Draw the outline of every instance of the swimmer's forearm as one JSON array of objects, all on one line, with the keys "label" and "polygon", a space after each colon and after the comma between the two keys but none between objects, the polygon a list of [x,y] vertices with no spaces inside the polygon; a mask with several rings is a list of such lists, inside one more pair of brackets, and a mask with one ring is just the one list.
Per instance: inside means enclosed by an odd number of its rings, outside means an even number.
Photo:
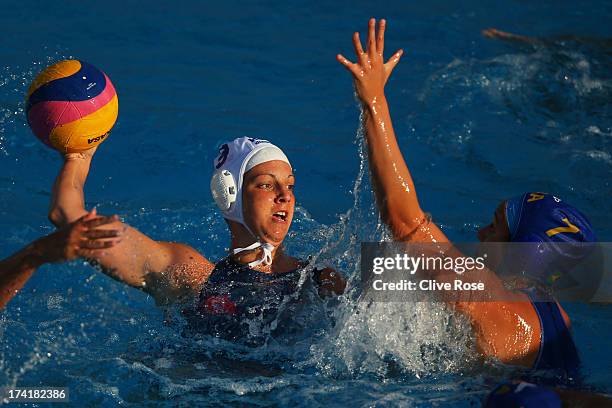
[{"label": "swimmer's forearm", "polygon": [[85,157],[76,159],[67,159],[60,171],[53,187],[51,205],[49,213],[49,218],[56,226],[61,227],[83,216],[86,212],[85,208],[83,188],[88,174],[91,162],[91,157]]},{"label": "swimmer's forearm", "polygon": [[30,278],[38,267],[46,263],[43,254],[39,247],[38,240],[4,260],[0,261],[0,308],[4,308],[5,306],[25,284]]},{"label": "swimmer's forearm", "polygon": [[383,220],[391,229],[396,238],[405,234],[406,230],[411,231],[415,229],[423,222],[424,216],[419,204],[412,178],[399,147],[394,131],[387,102],[385,97],[383,93],[364,105],[366,133],[370,167],[377,200]]}]

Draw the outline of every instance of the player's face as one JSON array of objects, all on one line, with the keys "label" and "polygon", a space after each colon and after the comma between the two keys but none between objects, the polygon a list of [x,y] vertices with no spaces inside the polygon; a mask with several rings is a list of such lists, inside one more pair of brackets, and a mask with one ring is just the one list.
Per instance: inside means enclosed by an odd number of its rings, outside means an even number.
[{"label": "player's face", "polygon": [[294,177],[290,165],[283,161],[276,160],[257,165],[244,175],[242,199],[244,220],[253,233],[263,240],[277,246],[282,242],[287,233],[293,218],[295,200],[293,191],[294,185]]},{"label": "player's face", "polygon": [[503,201],[496,209],[492,222],[478,231],[478,239],[482,242],[508,242],[510,239],[510,232],[507,223],[505,213],[506,201]]}]

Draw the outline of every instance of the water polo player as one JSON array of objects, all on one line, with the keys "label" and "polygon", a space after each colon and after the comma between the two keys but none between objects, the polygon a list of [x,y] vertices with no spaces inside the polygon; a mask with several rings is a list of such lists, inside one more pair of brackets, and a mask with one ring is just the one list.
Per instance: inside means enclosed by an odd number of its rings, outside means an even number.
[{"label": "water polo player", "polygon": [[[337,56],[338,61],[352,73],[356,90],[363,106],[368,151],[373,187],[382,218],[397,241],[428,243],[444,243],[450,241],[422,210],[415,191],[413,180],[397,143],[384,90],[385,83],[402,55],[401,49],[386,64],[383,59],[385,21],[381,19],[377,34],[375,20],[370,19],[366,52],[362,48],[358,33],[352,37],[358,61],[354,64],[341,55]],[[578,355],[569,330],[569,318],[556,302],[532,302],[526,292],[509,292],[495,275],[488,270],[487,278],[504,299],[517,300],[510,302],[453,302],[452,306],[470,318],[479,349],[486,355],[496,357],[501,361],[530,367],[559,369],[570,375],[575,374],[578,364]],[[537,193],[529,193],[502,203],[495,212],[494,222],[477,233],[481,241],[513,241],[548,242],[553,240],[590,242],[595,239],[590,224],[582,214],[552,195]]]},{"label": "water polo player", "polygon": [[[244,303],[264,302],[259,296],[245,296],[244,287],[251,289],[257,285],[271,290],[278,298],[296,287],[299,274],[294,272],[304,265],[283,251],[282,244],[292,222],[295,200],[293,191],[294,177],[289,161],[281,149],[266,141],[252,138],[240,138],[222,145],[214,164],[214,172],[211,183],[213,196],[228,224],[231,233],[230,256],[215,265],[193,248],[185,244],[157,241],[130,227],[117,222],[108,228],[124,229],[122,243],[97,254],[91,258],[110,276],[129,285],[143,290],[155,298],[157,304],[167,304],[184,297],[188,298],[200,294],[198,311],[202,313],[240,315],[246,313]],[[56,226],[63,226],[85,214],[83,189],[95,149],[80,153],[68,153],[53,188],[52,203],[49,217]],[[345,284],[341,276],[329,269],[315,270],[313,278],[319,285],[319,291],[341,293]]]}]

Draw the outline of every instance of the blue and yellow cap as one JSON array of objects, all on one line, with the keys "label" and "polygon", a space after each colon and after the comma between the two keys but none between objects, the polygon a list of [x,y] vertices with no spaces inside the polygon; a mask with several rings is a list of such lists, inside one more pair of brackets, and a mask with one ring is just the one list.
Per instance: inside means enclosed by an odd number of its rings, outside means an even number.
[{"label": "blue and yellow cap", "polygon": [[510,242],[596,242],[597,238],[590,223],[584,214],[554,195],[537,192],[529,192],[506,201],[506,218],[510,233]]},{"label": "blue and yellow cap", "polygon": [[[551,283],[559,277],[559,265],[564,265],[563,269],[568,268],[588,255],[591,247],[583,244],[597,242],[597,237],[588,219],[578,210],[552,194],[537,192],[529,192],[507,200],[505,211],[507,224],[509,229],[511,242],[526,242],[550,244],[540,248],[530,261],[528,275],[544,283]],[[567,245],[556,245],[561,242]]]}]

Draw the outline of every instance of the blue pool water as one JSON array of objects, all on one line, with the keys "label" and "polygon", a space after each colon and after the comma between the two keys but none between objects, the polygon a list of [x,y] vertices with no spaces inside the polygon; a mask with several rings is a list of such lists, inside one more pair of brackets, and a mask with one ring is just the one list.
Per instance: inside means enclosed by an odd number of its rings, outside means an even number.
[{"label": "blue pool water", "polygon": [[[97,152],[86,189],[87,205],[107,214],[119,213],[125,221],[156,239],[189,243],[212,260],[222,258],[229,243],[225,225],[213,206],[208,186],[216,143],[243,135],[267,138],[285,149],[296,171],[298,211],[286,246],[291,254],[333,266],[349,277],[348,295],[332,302],[313,298],[287,322],[280,318],[273,323],[302,329],[281,331],[253,323],[253,335],[263,341],[257,348],[204,335],[186,335],[180,312],[160,309],[145,294],[114,281],[81,262],[43,267],[1,314],[0,385],[69,387],[73,405],[222,406],[250,405],[341,406],[476,406],[493,384],[511,375],[510,369],[476,358],[466,325],[438,304],[357,304],[359,242],[385,237],[374,208],[361,150],[358,114],[349,76],[334,58],[336,52],[351,55],[351,32],[364,29],[369,16],[388,18],[387,51],[404,48],[406,53],[387,87],[396,132],[410,167],[423,205],[453,240],[473,241],[477,227],[488,222],[499,200],[526,190],[550,190],[586,212],[603,242],[612,240],[612,102],[612,6],[607,2],[512,1],[344,2],[321,4],[291,0],[283,2],[169,2],[154,0],[144,3],[116,2],[4,2],[0,7],[0,55],[0,258],[53,229],[46,218],[52,183],[61,163],[58,154],[36,140],[25,123],[23,96],[33,76],[51,62],[70,57],[81,58],[108,72],[119,94],[120,117],[113,133]],[[567,304],[583,362],[586,385],[612,393],[610,346],[612,311],[607,305]],[[479,30],[490,26],[548,40],[535,48],[484,39]]]}]

